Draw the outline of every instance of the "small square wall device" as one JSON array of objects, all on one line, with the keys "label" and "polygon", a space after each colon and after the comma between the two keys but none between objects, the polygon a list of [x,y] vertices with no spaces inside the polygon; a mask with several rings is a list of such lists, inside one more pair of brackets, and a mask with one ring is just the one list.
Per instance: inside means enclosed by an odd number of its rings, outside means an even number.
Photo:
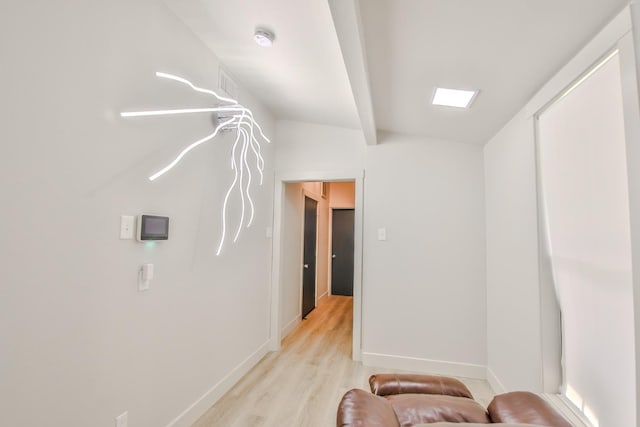
[{"label": "small square wall device", "polygon": [[169,217],[143,214],[138,216],[137,229],[137,240],[142,242],[149,241],[168,240],[169,221]]}]

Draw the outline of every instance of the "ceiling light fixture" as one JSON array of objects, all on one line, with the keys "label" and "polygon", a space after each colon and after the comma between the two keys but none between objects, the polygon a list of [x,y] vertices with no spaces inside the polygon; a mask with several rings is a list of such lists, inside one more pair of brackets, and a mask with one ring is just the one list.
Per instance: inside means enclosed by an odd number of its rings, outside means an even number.
[{"label": "ceiling light fixture", "polygon": [[256,28],[254,35],[254,39],[257,44],[263,47],[269,47],[273,44],[275,37],[274,33],[270,31],[263,28]]},{"label": "ceiling light fixture", "polygon": [[478,93],[478,91],[451,89],[437,87],[434,92],[432,103],[433,105],[454,107],[461,108],[469,108]]}]

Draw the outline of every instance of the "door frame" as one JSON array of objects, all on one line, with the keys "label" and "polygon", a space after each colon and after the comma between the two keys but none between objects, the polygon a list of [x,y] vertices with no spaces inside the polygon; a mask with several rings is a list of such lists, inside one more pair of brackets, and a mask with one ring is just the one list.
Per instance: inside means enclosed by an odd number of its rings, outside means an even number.
[{"label": "door frame", "polygon": [[[314,249],[315,255],[315,268],[314,275],[315,279],[314,294],[314,307],[317,308],[318,302],[318,265],[317,267],[318,259],[319,233],[318,209],[321,202],[318,198],[318,195],[303,188],[302,191],[302,206],[305,207],[305,197],[313,200],[317,202],[316,211],[316,244]],[[302,307],[304,287],[304,272],[303,268],[304,260],[305,230],[305,219],[307,218],[303,218],[301,232],[301,243],[302,253],[300,257],[300,293],[299,304],[300,312],[298,318],[302,319]],[[304,211],[302,216],[304,217]]]},{"label": "door frame", "polygon": [[344,171],[313,172],[305,171],[289,171],[276,174],[274,185],[274,202],[272,262],[270,324],[269,346],[271,351],[277,351],[281,348],[280,309],[282,252],[282,243],[284,200],[285,184],[289,183],[310,182],[328,182],[355,181],[354,236],[354,281],[353,314],[352,355],[353,360],[360,361],[362,357],[362,291],[363,243],[363,210],[364,170],[348,170]]}]

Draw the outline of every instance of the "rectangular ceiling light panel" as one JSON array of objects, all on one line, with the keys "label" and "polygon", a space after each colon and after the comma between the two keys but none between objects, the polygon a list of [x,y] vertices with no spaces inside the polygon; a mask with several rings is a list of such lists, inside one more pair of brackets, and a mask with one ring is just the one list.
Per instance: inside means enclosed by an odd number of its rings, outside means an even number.
[{"label": "rectangular ceiling light panel", "polygon": [[441,88],[436,88],[433,98],[432,103],[434,105],[462,108],[469,108],[476,96],[478,91],[461,90]]}]

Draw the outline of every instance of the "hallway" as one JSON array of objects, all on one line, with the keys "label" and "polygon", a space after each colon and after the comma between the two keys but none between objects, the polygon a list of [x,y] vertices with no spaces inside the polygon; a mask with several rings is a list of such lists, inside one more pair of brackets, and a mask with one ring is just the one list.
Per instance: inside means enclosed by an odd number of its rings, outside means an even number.
[{"label": "hallway", "polygon": [[[192,427],[241,427],[268,426],[331,427],[335,425],[337,406],[342,395],[351,388],[368,389],[368,376],[378,372],[394,372],[390,370],[364,366],[351,360],[352,297],[328,296],[294,331],[283,340],[281,351],[269,354],[196,422]],[[463,379],[478,401],[486,405],[492,394],[486,381]]]}]

